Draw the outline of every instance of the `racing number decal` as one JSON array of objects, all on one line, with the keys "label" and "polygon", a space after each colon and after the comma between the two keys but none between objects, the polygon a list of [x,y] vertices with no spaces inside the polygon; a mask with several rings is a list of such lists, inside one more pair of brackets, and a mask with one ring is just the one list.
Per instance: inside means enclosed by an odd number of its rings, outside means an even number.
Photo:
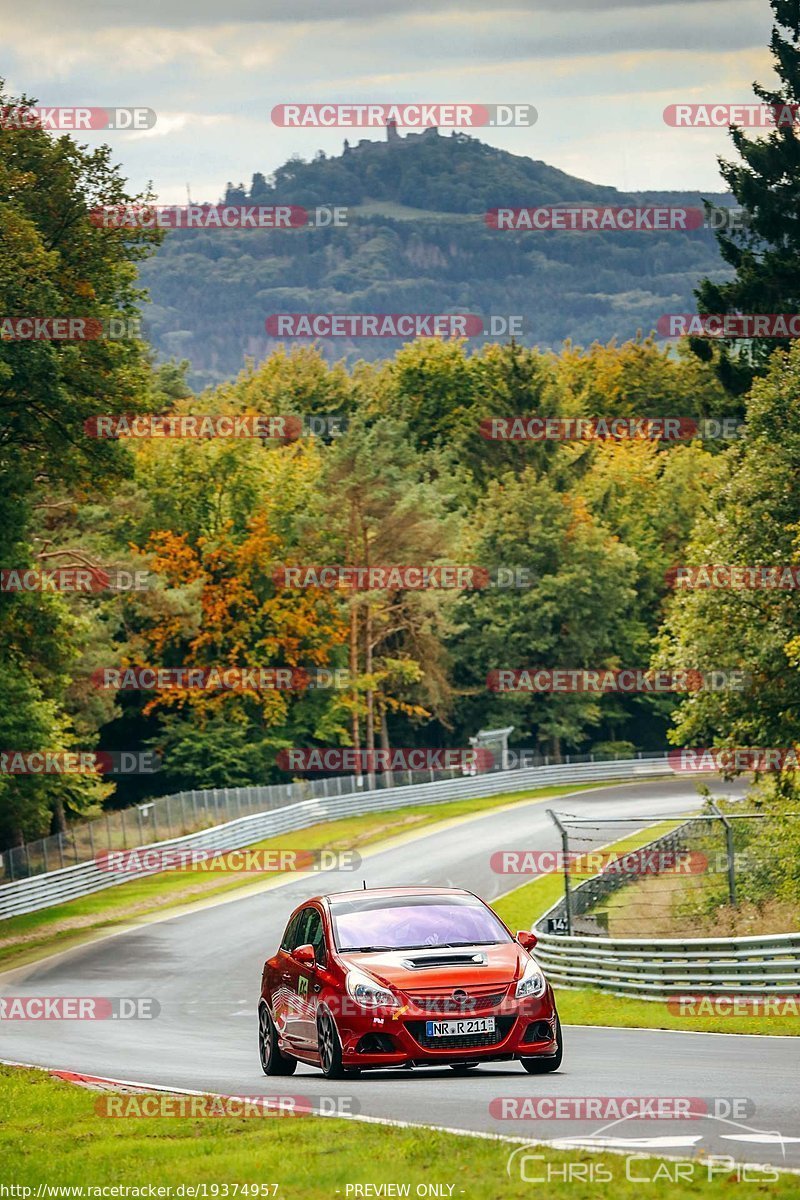
[{"label": "racing number decal", "polygon": [[308,993],[308,987],[309,981],[308,977],[302,975],[298,977],[298,995],[301,997],[307,997]]}]

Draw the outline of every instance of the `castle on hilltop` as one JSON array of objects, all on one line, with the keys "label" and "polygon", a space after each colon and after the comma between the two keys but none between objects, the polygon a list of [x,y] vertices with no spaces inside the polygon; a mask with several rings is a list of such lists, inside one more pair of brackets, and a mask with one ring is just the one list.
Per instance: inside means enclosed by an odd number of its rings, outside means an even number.
[{"label": "castle on hilltop", "polygon": [[349,141],[345,138],[343,153],[348,154],[366,147],[373,147],[380,145],[393,147],[401,146],[414,140],[430,140],[439,138],[438,128],[434,126],[425,129],[418,133],[410,132],[402,139],[399,133],[397,123],[393,118],[386,125],[386,143],[377,143],[369,139],[360,139],[356,146],[351,146]]}]

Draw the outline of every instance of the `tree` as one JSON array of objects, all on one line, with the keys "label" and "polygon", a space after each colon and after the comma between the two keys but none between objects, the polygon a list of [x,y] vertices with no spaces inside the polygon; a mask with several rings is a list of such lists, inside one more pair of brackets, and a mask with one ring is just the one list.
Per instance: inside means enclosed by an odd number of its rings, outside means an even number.
[{"label": "tree", "polygon": [[[106,336],[82,341],[0,339],[0,516],[0,561],[4,566],[69,565],[58,547],[32,542],[36,508],[61,503],[65,489],[73,487],[82,498],[109,485],[131,468],[125,449],[114,443],[87,438],[83,423],[99,410],[112,413],[146,408],[150,384],[147,347],[137,337],[107,337],[109,319],[135,320],[142,294],[136,283],[136,264],[161,237],[147,231],[96,227],[89,217],[93,209],[147,200],[129,195],[106,145],[90,152],[65,136],[53,138],[41,129],[11,120],[0,127],[0,312],[5,317],[82,317],[102,323]],[[65,748],[77,743],[64,696],[87,624],[57,596],[17,592],[0,595],[0,667],[14,679],[3,691],[18,700],[0,719],[0,741],[6,748]],[[65,810],[76,812],[99,796],[97,779],[76,775],[65,784],[63,777],[43,776],[35,781],[18,777],[3,780],[8,835],[15,839],[47,832],[49,807],[62,825]],[[29,110],[34,101],[7,96],[0,80],[0,110]],[[29,713],[29,734],[38,744],[28,747],[19,714]]]},{"label": "tree", "polygon": [[487,691],[487,674],[493,670],[534,668],[575,669],[627,665],[631,646],[641,645],[643,632],[635,617],[636,555],[592,516],[581,497],[556,491],[548,479],[531,469],[518,475],[507,474],[490,484],[474,515],[469,538],[472,560],[494,571],[519,568],[518,586],[494,586],[467,594],[460,600],[456,614],[462,630],[449,644],[455,664],[455,689],[465,697],[459,708],[459,724],[466,730],[486,721],[516,725],[515,737],[532,737],[559,759],[564,744],[578,747],[601,717],[598,697],[584,694],[533,695],[524,693],[492,694]]},{"label": "tree", "polygon": [[[753,588],[709,588],[676,590],[663,628],[658,663],[668,669],[718,670],[734,666],[744,669],[751,679],[746,690],[697,691],[678,708],[671,739],[678,745],[788,747],[797,743],[800,726],[800,622],[796,588],[769,586]],[[755,382],[747,406],[747,439],[724,455],[724,474],[701,513],[682,561],[688,564],[731,564],[772,567],[796,564],[800,550],[797,487],[800,465],[800,345],[794,344],[789,352],[776,352],[765,378]]]},{"label": "tree", "polygon": [[[387,417],[372,421],[356,416],[341,442],[330,447],[315,511],[326,530],[328,560],[348,566],[425,565],[446,561],[454,546],[458,517],[448,512],[446,487],[431,480],[411,443],[409,428],[402,422]],[[392,711],[417,719],[445,715],[448,703],[447,672],[442,645],[446,624],[446,609],[451,598],[439,591],[379,590],[351,591],[347,597],[349,628],[349,667],[351,679],[351,740],[358,750],[363,744],[368,753],[374,751],[376,730],[380,732],[388,745],[387,714]]]},{"label": "tree", "polygon": [[[800,3],[796,0],[770,0],[775,16],[770,45],[781,86],[774,90],[754,83],[754,94],[776,113],[777,127],[765,138],[749,138],[742,128],[732,127],[729,133],[742,162],[719,160],[723,178],[749,217],[747,228],[736,232],[719,229],[716,234],[722,256],[735,272],[733,280],[721,283],[704,278],[696,292],[700,313],[800,313],[800,230],[796,216],[800,205],[800,142],[796,134],[800,97]],[[723,341],[716,357],[717,370],[725,386],[740,395],[746,392],[754,376],[765,373],[771,352],[782,342],[759,337],[737,349],[732,341]],[[691,339],[694,352],[709,361],[715,353],[706,339]]]}]

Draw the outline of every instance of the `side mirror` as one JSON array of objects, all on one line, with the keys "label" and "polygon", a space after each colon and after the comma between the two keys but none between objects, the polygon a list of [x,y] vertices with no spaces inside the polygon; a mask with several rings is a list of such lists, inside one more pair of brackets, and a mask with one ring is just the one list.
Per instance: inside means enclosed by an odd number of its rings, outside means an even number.
[{"label": "side mirror", "polygon": [[516,934],[516,940],[525,950],[531,950],[537,945],[538,939],[536,935],[530,931],[524,930],[519,930]]},{"label": "side mirror", "polygon": [[309,966],[314,966],[316,961],[314,947],[310,944],[304,944],[295,948],[292,952],[292,956],[296,962]]}]

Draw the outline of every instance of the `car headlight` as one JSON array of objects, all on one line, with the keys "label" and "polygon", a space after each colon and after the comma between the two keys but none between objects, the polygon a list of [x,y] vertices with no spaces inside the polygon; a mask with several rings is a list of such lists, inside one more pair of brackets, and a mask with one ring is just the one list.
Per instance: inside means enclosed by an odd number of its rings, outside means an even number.
[{"label": "car headlight", "polygon": [[546,989],[546,980],[541,970],[532,959],[527,965],[523,974],[517,983],[515,993],[515,998],[520,999],[542,996]]},{"label": "car headlight", "polygon": [[400,1004],[395,994],[380,985],[374,980],[365,974],[355,971],[349,971],[346,983],[349,994],[361,1005],[368,1007],[396,1007]]}]

